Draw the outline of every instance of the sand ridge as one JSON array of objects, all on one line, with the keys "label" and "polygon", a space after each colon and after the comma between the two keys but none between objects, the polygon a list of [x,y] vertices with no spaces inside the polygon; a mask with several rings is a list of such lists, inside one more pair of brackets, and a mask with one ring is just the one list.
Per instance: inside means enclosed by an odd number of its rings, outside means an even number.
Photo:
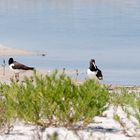
[{"label": "sand ridge", "polygon": [[0,56],[4,56],[15,55],[35,55],[35,52],[32,52],[21,49],[14,48],[8,47],[4,45],[0,44]]}]

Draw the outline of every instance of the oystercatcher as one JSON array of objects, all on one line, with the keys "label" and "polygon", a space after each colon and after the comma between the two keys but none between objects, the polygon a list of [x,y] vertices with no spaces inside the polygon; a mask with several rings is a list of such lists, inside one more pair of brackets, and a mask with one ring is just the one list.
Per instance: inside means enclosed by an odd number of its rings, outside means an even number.
[{"label": "oystercatcher", "polygon": [[29,70],[34,70],[34,67],[30,67],[20,63],[16,61],[15,62],[13,58],[9,58],[8,64],[9,62],[9,68],[13,71],[14,71],[16,79],[18,76],[19,78],[19,73],[22,72]]},{"label": "oystercatcher", "polygon": [[99,69],[98,69],[97,65],[96,67],[95,59],[91,59],[90,61],[90,65],[88,69],[87,70],[87,74],[89,78],[98,78],[99,80],[103,80],[103,78],[102,71]]}]

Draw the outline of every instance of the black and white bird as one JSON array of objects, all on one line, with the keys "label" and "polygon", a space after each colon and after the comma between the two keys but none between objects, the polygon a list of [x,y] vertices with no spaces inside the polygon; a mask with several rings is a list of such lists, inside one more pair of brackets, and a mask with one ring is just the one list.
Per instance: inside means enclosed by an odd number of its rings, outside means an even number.
[{"label": "black and white bird", "polygon": [[34,70],[34,68],[32,67],[27,66],[16,61],[15,62],[13,58],[9,58],[8,64],[9,62],[9,68],[15,73],[15,77],[19,77],[19,73],[22,72],[29,70]]},{"label": "black and white bird", "polygon": [[96,67],[95,59],[91,59],[90,61],[90,65],[88,69],[87,70],[87,74],[89,78],[93,79],[96,78],[94,79],[98,78],[99,80],[103,80],[103,78],[102,71],[99,69],[98,69],[97,65]]}]

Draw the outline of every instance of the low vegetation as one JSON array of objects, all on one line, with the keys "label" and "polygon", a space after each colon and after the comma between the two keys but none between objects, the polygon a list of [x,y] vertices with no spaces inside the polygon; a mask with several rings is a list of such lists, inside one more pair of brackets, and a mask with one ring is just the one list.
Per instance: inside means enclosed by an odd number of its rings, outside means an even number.
[{"label": "low vegetation", "polygon": [[124,129],[125,131],[127,123],[128,122],[124,123],[124,121],[118,113],[117,115],[117,108],[121,108],[122,110],[125,114],[128,120],[134,125],[136,129],[138,128],[139,130],[140,122],[140,92],[139,94],[136,88],[134,91],[130,90],[125,89],[127,88],[121,88],[119,92],[113,93],[110,94],[110,102],[112,106],[113,104],[115,111],[116,109],[116,113],[114,113],[114,119],[119,122]]},{"label": "low vegetation", "polygon": [[0,87],[1,98],[0,107],[0,127],[4,126],[5,123],[9,123],[15,120],[19,120],[23,121],[44,127],[47,127],[51,125],[56,126],[63,126],[72,128],[77,124],[81,127],[88,125],[92,121],[94,117],[101,114],[106,108],[109,98],[109,93],[105,87],[101,86],[98,82],[91,80],[87,80],[79,85],[77,83],[73,82],[71,78],[65,75],[64,73],[60,74],[56,71],[53,74],[49,75],[42,76],[35,73],[33,78],[25,78],[22,82],[18,83],[13,80],[10,85],[6,84],[1,84]]}]

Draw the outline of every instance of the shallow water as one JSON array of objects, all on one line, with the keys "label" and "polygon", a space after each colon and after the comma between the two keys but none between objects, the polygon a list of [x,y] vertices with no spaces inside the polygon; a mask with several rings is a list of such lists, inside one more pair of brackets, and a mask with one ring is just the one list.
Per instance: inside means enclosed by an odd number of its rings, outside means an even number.
[{"label": "shallow water", "polygon": [[[64,68],[72,70],[78,69],[82,71],[81,77],[85,77],[90,58],[95,58],[98,66],[103,71],[104,79],[104,83],[127,85],[140,85],[140,46],[139,48],[140,42],[140,1],[138,0],[92,0],[27,0],[0,0],[0,43],[12,47],[24,49],[32,51],[37,51],[43,53],[47,53],[46,57],[36,56],[27,57],[23,56],[14,56],[17,60],[27,64],[32,65],[38,68],[47,69],[62,69]],[[8,57],[0,57],[1,63],[3,59],[8,59]]]}]

